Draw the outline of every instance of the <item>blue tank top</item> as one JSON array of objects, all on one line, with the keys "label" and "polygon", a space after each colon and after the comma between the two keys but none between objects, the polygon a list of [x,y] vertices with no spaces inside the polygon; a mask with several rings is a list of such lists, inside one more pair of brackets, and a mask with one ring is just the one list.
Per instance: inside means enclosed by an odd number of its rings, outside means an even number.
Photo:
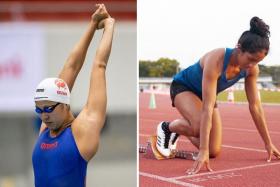
[{"label": "blue tank top", "polygon": [[[198,61],[198,62],[190,66],[184,70],[180,72],[174,76],[174,81],[179,83],[185,86],[191,90],[193,92],[202,99],[202,83],[203,71],[200,65],[200,61]],[[226,75],[226,70],[228,65],[230,61],[230,57],[234,49],[226,48],[225,53],[225,55],[223,63],[223,68],[222,73],[218,79],[217,84],[217,90],[216,92],[217,94],[236,83],[237,82],[242,78],[246,77],[246,70],[241,70],[239,74],[231,80],[227,80]]]},{"label": "blue tank top", "polygon": [[32,161],[33,165],[35,181],[35,187],[85,187],[87,163],[81,156],[78,149],[73,136],[72,132],[71,127],[68,127],[56,137],[54,138],[50,136],[50,131],[48,128],[42,132],[37,141],[35,145],[32,157]]}]

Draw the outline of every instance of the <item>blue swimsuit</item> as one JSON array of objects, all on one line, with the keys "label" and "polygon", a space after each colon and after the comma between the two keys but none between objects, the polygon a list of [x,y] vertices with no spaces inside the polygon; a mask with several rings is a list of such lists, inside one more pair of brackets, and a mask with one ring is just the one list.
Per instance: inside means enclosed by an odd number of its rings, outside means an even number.
[{"label": "blue swimsuit", "polygon": [[[200,61],[198,61],[198,62],[191,66],[180,72],[174,76],[174,81],[183,85],[198,96],[198,97],[202,99],[202,83],[203,71],[200,65]],[[236,83],[237,82],[242,78],[246,77],[246,70],[241,70],[238,76],[230,80],[226,80],[226,70],[228,65],[230,61],[230,57],[234,49],[226,48],[224,60],[223,65],[223,70],[221,75],[218,79],[217,86],[217,94]]]},{"label": "blue swimsuit", "polygon": [[71,127],[66,127],[58,136],[54,138],[50,136],[50,131],[48,128],[42,132],[38,139],[33,151],[32,160],[34,172],[35,182],[35,187],[85,187],[87,163],[81,156],[78,149],[73,136],[72,132]]}]

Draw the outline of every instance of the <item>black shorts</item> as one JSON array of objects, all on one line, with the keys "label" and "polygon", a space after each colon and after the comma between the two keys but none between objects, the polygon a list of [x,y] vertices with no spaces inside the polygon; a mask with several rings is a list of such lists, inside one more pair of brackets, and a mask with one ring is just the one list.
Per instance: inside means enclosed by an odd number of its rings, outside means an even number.
[{"label": "black shorts", "polygon": [[[174,103],[175,97],[177,94],[187,91],[189,91],[193,93],[202,101],[202,95],[193,91],[192,89],[182,84],[175,81],[172,81],[170,88],[170,95],[172,103],[172,106],[175,107]],[[217,102],[215,102],[214,108],[217,108]]]}]

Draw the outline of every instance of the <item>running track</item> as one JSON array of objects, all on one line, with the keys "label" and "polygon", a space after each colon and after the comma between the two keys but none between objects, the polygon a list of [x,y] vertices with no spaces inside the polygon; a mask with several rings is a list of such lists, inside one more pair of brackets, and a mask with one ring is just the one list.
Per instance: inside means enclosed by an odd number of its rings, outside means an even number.
[{"label": "running track", "polygon": [[[222,151],[218,158],[210,159],[210,164],[214,172],[206,172],[205,168],[200,174],[189,176],[184,172],[193,165],[193,161],[178,159],[163,160],[159,161],[154,159],[147,159],[141,153],[139,156],[139,179],[140,187],[152,186],[167,187],[188,186],[192,187],[209,186],[217,187],[250,186],[262,186],[276,187],[280,186],[280,162],[274,158],[270,163],[266,162],[267,154],[264,148],[264,145],[255,127],[250,115],[247,104],[217,104],[220,110],[223,126],[223,138]],[[180,117],[176,109],[171,107],[171,103],[168,95],[156,95],[156,109],[149,109],[149,104],[150,94],[146,93],[139,93],[139,143],[143,145],[147,142],[149,136],[155,134],[157,124],[163,120],[169,121]],[[263,105],[270,133],[273,143],[280,150],[280,106]],[[178,144],[178,149],[183,150],[196,150],[185,137],[180,137]]]}]

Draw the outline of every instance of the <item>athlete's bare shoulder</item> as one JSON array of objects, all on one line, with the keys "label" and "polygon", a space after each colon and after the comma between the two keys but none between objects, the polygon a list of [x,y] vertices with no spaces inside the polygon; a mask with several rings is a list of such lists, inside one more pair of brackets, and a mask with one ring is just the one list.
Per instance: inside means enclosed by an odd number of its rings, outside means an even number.
[{"label": "athlete's bare shoulder", "polygon": [[225,48],[218,48],[214,49],[206,53],[200,60],[200,64],[202,68],[206,65],[206,62],[208,66],[209,65],[219,68],[217,69],[221,69],[218,67],[220,67],[222,63],[220,62],[223,62],[225,53]]}]

